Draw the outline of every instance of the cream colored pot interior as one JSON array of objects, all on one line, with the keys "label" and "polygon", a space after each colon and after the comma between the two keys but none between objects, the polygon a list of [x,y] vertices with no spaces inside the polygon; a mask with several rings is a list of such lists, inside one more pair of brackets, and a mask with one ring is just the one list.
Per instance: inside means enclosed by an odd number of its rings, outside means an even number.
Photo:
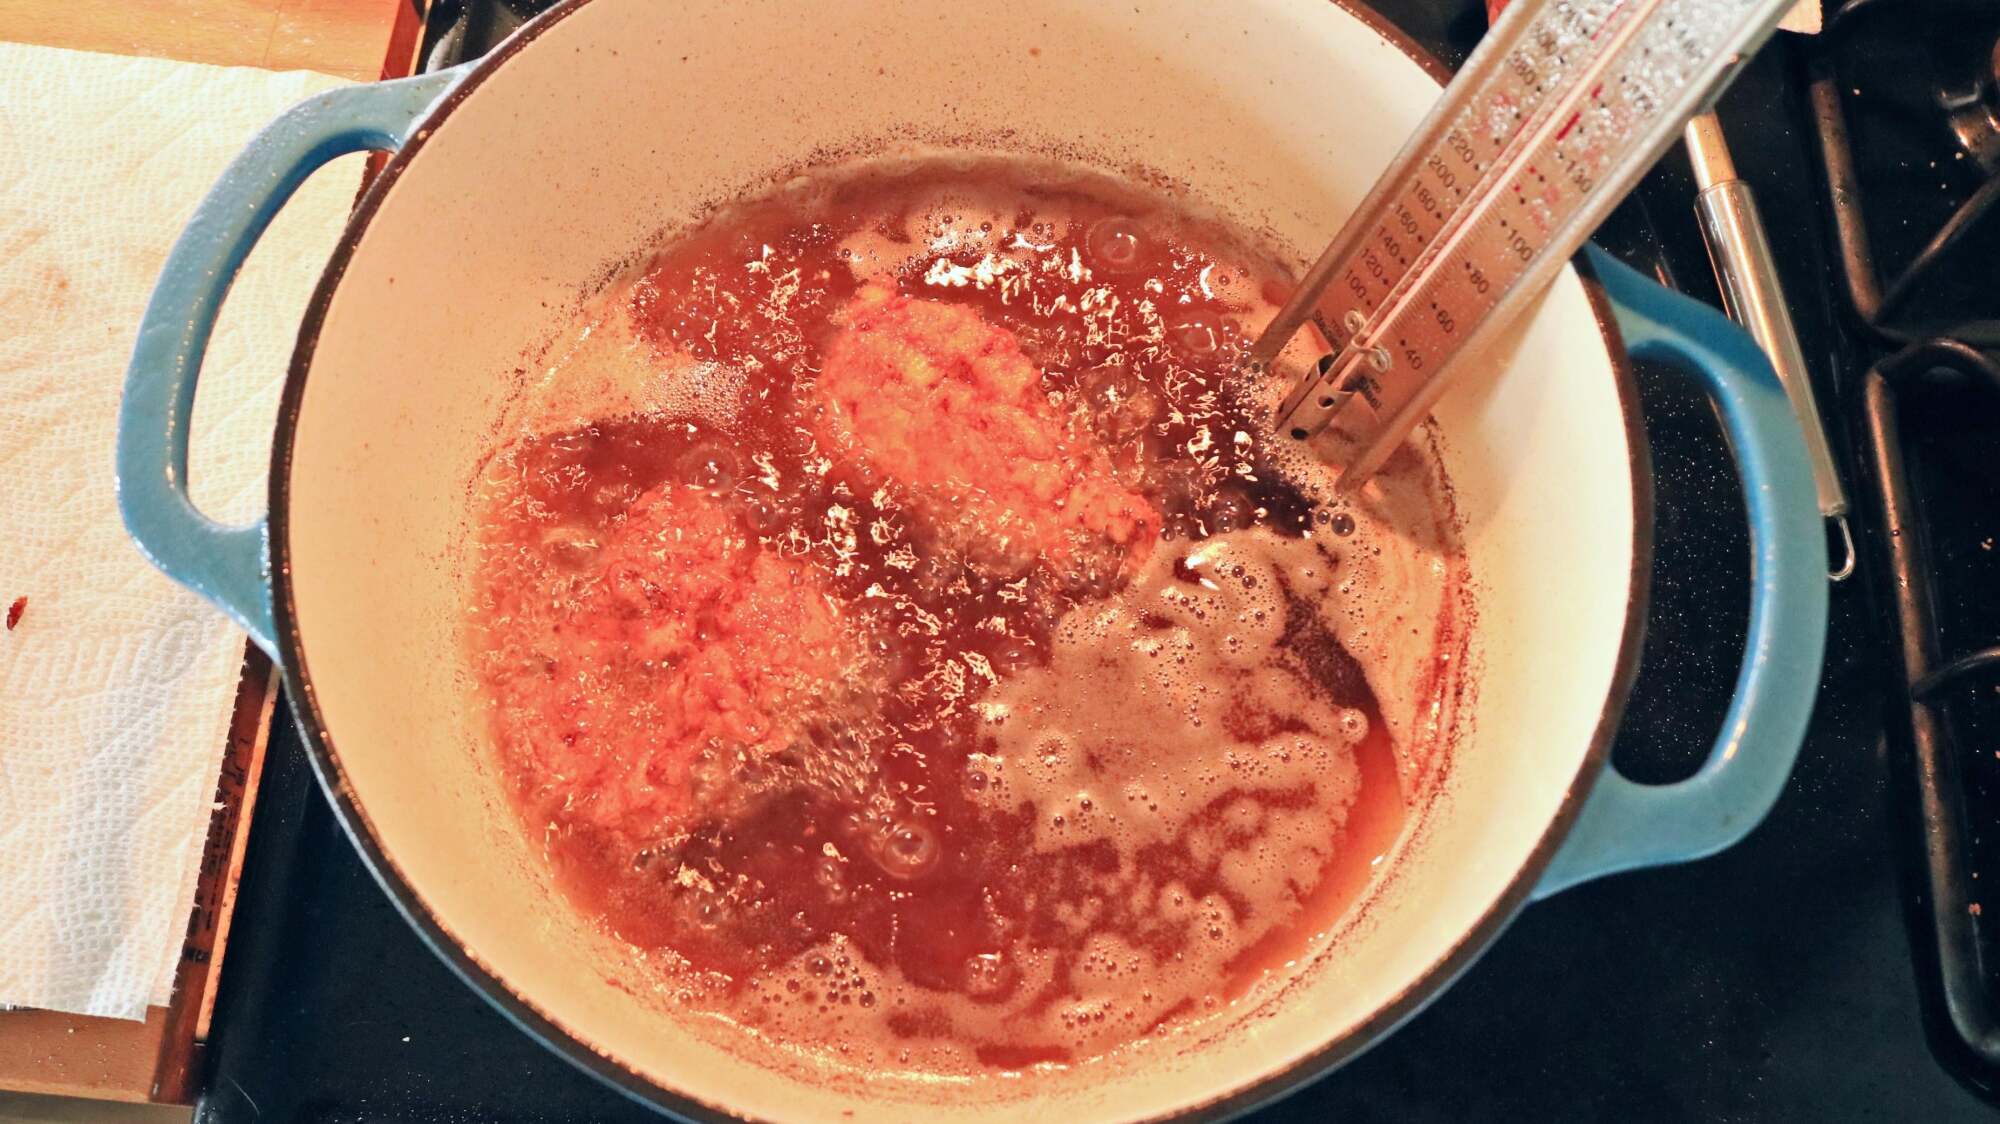
[{"label": "cream colored pot interior", "polygon": [[326,316],[303,395],[289,480],[289,575],[310,697],[370,831],[416,904],[507,988],[591,1050],[673,1093],[735,1113],[788,1119],[1081,1120],[1153,1116],[1216,1101],[1352,1034],[1450,959],[1536,854],[1587,756],[1613,681],[1633,572],[1633,477],[1612,365],[1581,283],[1566,274],[1508,357],[1448,399],[1439,417],[1478,592],[1473,654],[1482,678],[1445,794],[1361,923],[1225,1036],[1199,1050],[1164,1049],[1137,1072],[1096,1072],[1039,1086],[1032,1105],[1017,1102],[1020,1082],[811,1081],[745,1063],[665,1017],[640,980],[607,981],[607,948],[548,893],[479,750],[456,640],[462,575],[454,566],[472,468],[484,453],[523,354],[605,267],[696,209],[826,149],[904,139],[1014,136],[1020,145],[1062,144],[1169,173],[1210,205],[1309,254],[1323,243],[1437,95],[1436,82],[1361,19],[1325,0],[1170,0],[1109,4],[1070,0],[821,0],[764,4],[594,0],[555,22],[493,72],[427,137],[362,234]]}]

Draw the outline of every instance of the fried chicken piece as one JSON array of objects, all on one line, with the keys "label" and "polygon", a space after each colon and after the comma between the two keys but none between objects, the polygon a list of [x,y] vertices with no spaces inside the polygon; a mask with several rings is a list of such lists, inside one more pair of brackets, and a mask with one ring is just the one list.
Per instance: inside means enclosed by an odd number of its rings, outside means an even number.
[{"label": "fried chicken piece", "polygon": [[1100,580],[1130,571],[1143,560],[1159,537],[1160,517],[1144,497],[1117,482],[1105,452],[1089,435],[1069,426],[1041,389],[1041,372],[1022,352],[1014,334],[965,307],[898,295],[869,285],[842,311],[843,329],[832,342],[816,384],[822,436],[908,488],[920,507],[954,545],[1011,576],[1042,560],[1067,577]]},{"label": "fried chicken piece", "polygon": [[540,788],[531,796],[552,818],[609,833],[637,846],[692,824],[719,794],[703,792],[690,769],[703,756],[755,761],[790,746],[828,685],[849,669],[851,646],[838,609],[809,570],[758,547],[722,502],[686,485],[666,484],[643,494],[617,523],[586,548],[562,542],[575,564],[510,574],[503,565],[484,576],[496,602],[488,627],[498,653],[536,652],[540,659],[504,664],[488,684],[500,707],[501,743]]}]

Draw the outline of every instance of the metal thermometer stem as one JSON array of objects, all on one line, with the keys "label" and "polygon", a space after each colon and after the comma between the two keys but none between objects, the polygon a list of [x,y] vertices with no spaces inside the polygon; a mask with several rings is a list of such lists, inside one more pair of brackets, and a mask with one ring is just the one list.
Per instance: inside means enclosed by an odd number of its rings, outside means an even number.
[{"label": "metal thermometer stem", "polygon": [[1699,115],[1688,123],[1685,136],[1697,189],[1695,211],[1714,267],[1725,312],[1748,330],[1767,354],[1799,421],[1811,464],[1819,508],[1823,518],[1835,524],[1843,550],[1830,575],[1836,582],[1852,575],[1856,557],[1848,517],[1848,502],[1817,406],[1810,371],[1793,324],[1775,260],[1753,192],[1737,172],[1718,118],[1711,112]]},{"label": "metal thermometer stem", "polygon": [[1251,362],[1269,365],[1309,317],[1333,351],[1300,379],[1280,407],[1280,427],[1300,437],[1316,433],[1338,413],[1366,414],[1352,429],[1359,440],[1341,485],[1348,488],[1369,476],[1430,410],[1461,356],[1478,352],[1527,307],[1715,89],[1783,14],[1786,0],[1522,0],[1508,10],[1250,351]]}]

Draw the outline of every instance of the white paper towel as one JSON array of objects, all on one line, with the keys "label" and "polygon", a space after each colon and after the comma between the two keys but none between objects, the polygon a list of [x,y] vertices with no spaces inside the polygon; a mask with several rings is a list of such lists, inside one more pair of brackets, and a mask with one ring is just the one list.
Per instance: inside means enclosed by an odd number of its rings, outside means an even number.
[{"label": "white paper towel", "polygon": [[[124,534],[115,503],[113,440],[121,384],[143,305],[169,248],[201,196],[260,126],[305,96],[342,84],[340,79],[0,44],[0,607],[28,598],[19,627],[0,634],[0,1003],[133,1019],[169,997],[243,652],[243,635],[215,610],[151,569]],[[192,485],[202,509],[235,522],[260,514],[277,394],[303,307],[355,196],[360,159],[353,156],[309,181],[280,216],[232,288],[202,373],[193,430]]]}]

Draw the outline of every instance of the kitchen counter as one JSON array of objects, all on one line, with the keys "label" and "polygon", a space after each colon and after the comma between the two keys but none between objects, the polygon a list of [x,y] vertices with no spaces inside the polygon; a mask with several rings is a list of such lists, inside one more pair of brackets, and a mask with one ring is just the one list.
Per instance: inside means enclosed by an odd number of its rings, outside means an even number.
[{"label": "kitchen counter", "polygon": [[428,0],[0,0],[0,37],[17,42],[211,64],[281,70],[303,69],[360,81],[410,73]]}]

